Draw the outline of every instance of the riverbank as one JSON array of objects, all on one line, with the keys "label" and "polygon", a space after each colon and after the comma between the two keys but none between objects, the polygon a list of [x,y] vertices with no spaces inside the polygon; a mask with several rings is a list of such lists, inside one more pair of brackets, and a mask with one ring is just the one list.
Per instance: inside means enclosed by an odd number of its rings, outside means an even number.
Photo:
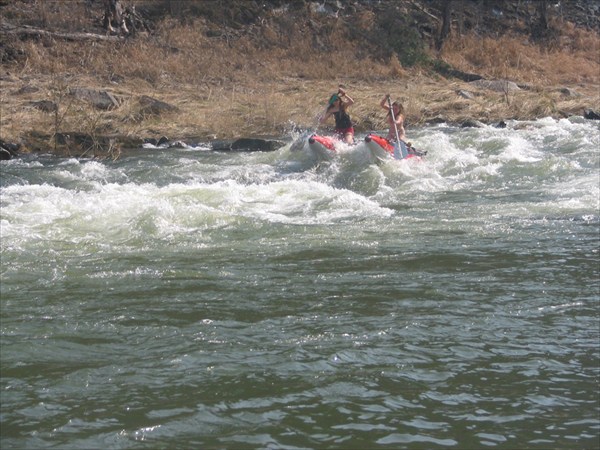
[{"label": "riverbank", "polygon": [[[241,84],[200,89],[193,85],[166,85],[159,89],[148,86],[144,90],[138,82],[116,86],[101,85],[83,77],[71,77],[69,82],[96,92],[109,92],[118,102],[111,110],[99,110],[86,102],[65,94],[56,101],[42,99],[55,90],[54,80],[43,77],[4,77],[2,87],[12,92],[3,105],[2,139],[20,144],[23,152],[37,151],[78,156],[110,153],[118,148],[139,147],[146,140],[167,137],[172,141],[203,142],[219,139],[266,136],[289,136],[294,129],[315,129],[317,115],[322,111],[324,102],[336,87],[336,82],[344,82],[356,102],[351,111],[358,132],[385,129],[384,113],[378,105],[382,95],[389,92],[404,101],[409,128],[433,122],[446,122],[471,126],[477,122],[492,124],[508,120],[526,120],[544,117],[560,118],[584,115],[587,109],[599,109],[598,87],[592,85],[562,86],[516,85],[515,90],[498,91],[475,84],[453,80],[424,78],[414,73],[400,80],[390,79],[368,83],[361,80],[309,81],[298,79],[271,84],[264,90]],[[144,95],[165,102],[173,109],[142,112]]]},{"label": "riverbank", "polygon": [[[378,104],[386,92],[405,104],[409,128],[433,122],[469,124],[584,115],[586,110],[600,111],[600,63],[598,55],[598,34],[564,22],[554,46],[524,40],[521,35],[507,33],[499,38],[479,36],[473,32],[450,37],[439,54],[424,49],[424,62],[406,68],[395,53],[378,52],[373,46],[368,53],[351,39],[351,33],[374,33],[381,26],[377,18],[383,11],[362,10],[335,17],[318,13],[302,14],[272,10],[263,18],[261,27],[251,24],[241,29],[219,26],[204,17],[175,22],[171,17],[163,18],[152,32],[127,38],[101,39],[70,39],[56,33],[56,27],[45,27],[49,34],[30,32],[23,38],[22,28],[2,26],[12,55],[0,77],[2,85],[1,139],[19,145],[22,152],[43,151],[74,156],[115,155],[119,148],[138,146],[145,140],[166,136],[172,140],[199,141],[264,136],[289,136],[293,129],[312,129],[330,94],[342,83],[356,101],[350,112],[358,132],[385,129],[385,113]],[[72,14],[85,18],[85,11],[76,12],[83,2],[71,2]],[[47,22],[59,11],[46,10]]]}]

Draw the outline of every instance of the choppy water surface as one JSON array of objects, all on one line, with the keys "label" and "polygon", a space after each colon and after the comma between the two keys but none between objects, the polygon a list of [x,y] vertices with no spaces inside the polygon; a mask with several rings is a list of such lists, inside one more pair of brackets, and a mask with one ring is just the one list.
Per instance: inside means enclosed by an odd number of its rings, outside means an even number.
[{"label": "choppy water surface", "polygon": [[411,131],[411,141],[429,153],[425,160],[373,164],[364,144],[343,150],[333,163],[316,164],[307,151],[291,152],[288,145],[272,153],[215,153],[201,147],[181,150],[140,149],[114,162],[33,156],[1,164],[1,448],[14,448],[506,448],[595,448],[600,436],[599,403],[599,246],[599,129],[597,121],[546,119],[512,124],[507,128],[458,129],[442,126]]}]

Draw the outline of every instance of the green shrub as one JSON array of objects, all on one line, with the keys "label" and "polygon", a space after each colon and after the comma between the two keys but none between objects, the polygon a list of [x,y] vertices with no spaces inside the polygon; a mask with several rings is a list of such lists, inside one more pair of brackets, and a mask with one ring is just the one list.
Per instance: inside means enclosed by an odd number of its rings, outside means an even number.
[{"label": "green shrub", "polygon": [[423,40],[418,30],[413,26],[407,23],[405,16],[398,13],[393,13],[380,16],[378,22],[379,33],[375,33],[380,41],[379,44],[390,52],[389,56],[395,52],[403,67],[410,67],[422,64],[427,62],[428,58]]}]

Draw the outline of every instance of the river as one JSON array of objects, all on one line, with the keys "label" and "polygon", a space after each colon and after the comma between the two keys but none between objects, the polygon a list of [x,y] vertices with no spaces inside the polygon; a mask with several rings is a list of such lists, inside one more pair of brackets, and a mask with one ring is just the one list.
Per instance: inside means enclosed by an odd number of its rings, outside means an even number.
[{"label": "river", "polygon": [[149,148],[128,152],[116,161],[29,155],[0,164],[1,178],[1,448],[119,449],[192,448],[354,449],[597,448],[600,435],[600,153],[600,124],[580,118],[549,119],[508,123],[508,128],[456,128],[445,124],[408,130],[412,143],[429,154],[423,159],[373,164],[364,144],[342,149],[335,161],[317,164],[306,149],[291,152],[289,144],[274,152],[216,153],[203,146],[169,150]]}]

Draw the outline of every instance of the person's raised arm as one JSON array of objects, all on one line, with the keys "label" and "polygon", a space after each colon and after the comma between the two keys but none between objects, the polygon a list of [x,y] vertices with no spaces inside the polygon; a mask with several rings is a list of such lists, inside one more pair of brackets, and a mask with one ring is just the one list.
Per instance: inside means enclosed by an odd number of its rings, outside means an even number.
[{"label": "person's raised arm", "polygon": [[388,111],[390,110],[389,103],[390,94],[386,94],[382,99],[380,103],[380,106],[384,109]]},{"label": "person's raised arm", "polygon": [[349,96],[345,93],[344,92],[343,97],[345,100],[345,102],[346,106],[350,106],[354,104],[354,100]]},{"label": "person's raised arm", "polygon": [[353,103],[354,105],[354,100],[349,96],[347,94],[344,88],[340,87],[338,90],[338,93],[341,99],[344,99],[344,102],[346,106],[351,106]]}]

